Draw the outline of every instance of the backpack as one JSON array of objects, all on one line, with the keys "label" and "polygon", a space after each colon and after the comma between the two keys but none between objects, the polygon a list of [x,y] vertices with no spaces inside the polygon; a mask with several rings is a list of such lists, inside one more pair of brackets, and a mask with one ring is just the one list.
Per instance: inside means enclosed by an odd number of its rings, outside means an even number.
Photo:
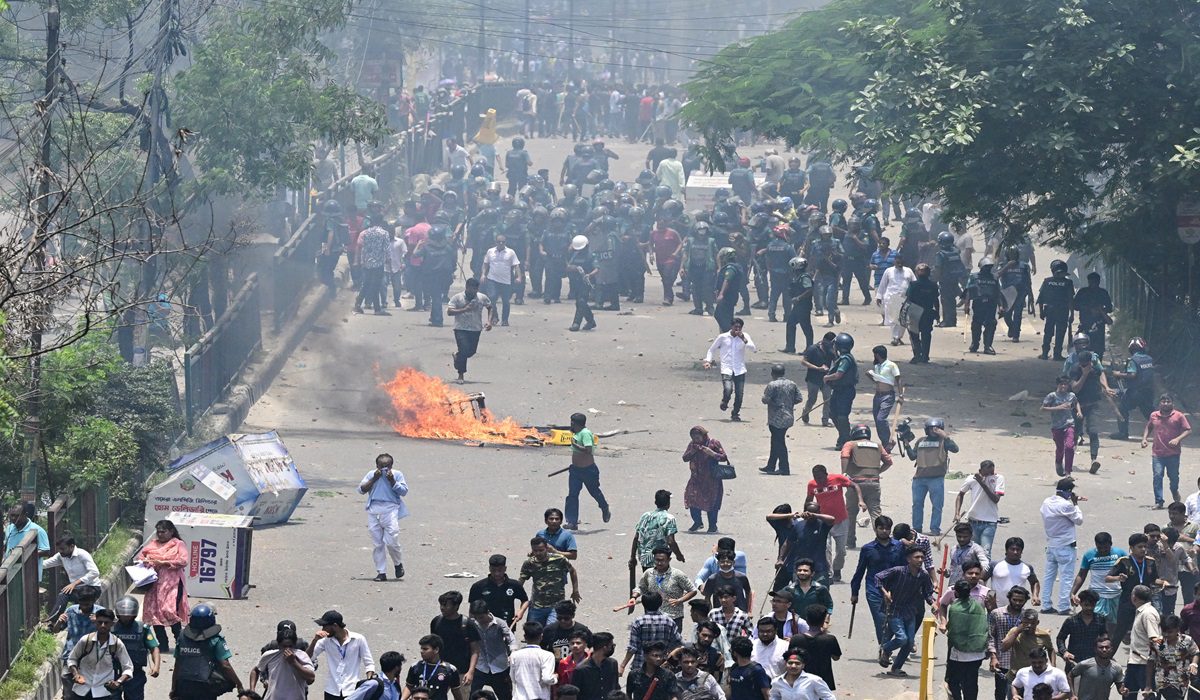
[{"label": "backpack", "polygon": [[[109,652],[113,667],[114,673],[114,679],[119,678],[122,672],[118,655],[118,639],[110,633]],[[96,633],[92,632],[84,636],[81,641],[84,646],[82,656],[86,657],[95,649],[96,643]]]},{"label": "backpack", "polygon": [[836,176],[830,164],[823,161],[819,161],[810,165],[809,179],[810,185],[822,189],[829,187],[836,183]]},{"label": "backpack", "polygon": [[368,683],[375,682],[376,686],[375,689],[366,695],[362,700],[380,700],[384,694],[386,684],[390,682],[384,676],[376,676],[375,678],[359,680],[356,685],[356,690]]},{"label": "backpack", "polygon": [[715,695],[706,686],[707,677],[712,675],[704,671],[698,671],[698,674],[693,685],[689,688],[680,692],[678,696],[679,700],[715,700]]}]

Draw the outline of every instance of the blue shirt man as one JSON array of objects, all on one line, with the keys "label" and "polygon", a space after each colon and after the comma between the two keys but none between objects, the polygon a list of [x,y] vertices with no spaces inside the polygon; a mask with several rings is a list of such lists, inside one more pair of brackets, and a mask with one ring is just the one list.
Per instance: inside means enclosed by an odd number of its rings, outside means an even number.
[{"label": "blue shirt man", "polygon": [[385,568],[389,555],[394,565],[394,572],[397,579],[404,577],[401,547],[398,540],[399,530],[399,519],[406,517],[410,514],[403,499],[409,491],[402,472],[393,470],[394,460],[390,454],[377,455],[375,469],[365,475],[360,483],[359,492],[368,496],[365,508],[368,515],[368,528],[373,544],[373,559],[377,572],[376,581],[386,581]]},{"label": "blue shirt man", "polygon": [[47,531],[28,518],[23,505],[14,505],[8,512],[9,523],[5,528],[5,555],[14,548],[19,546],[29,532],[36,532],[36,544],[39,559],[38,566],[38,576],[40,581],[42,574],[42,558],[49,555],[51,551]]},{"label": "blue shirt man", "polygon": [[[717,541],[717,550],[730,550],[735,552],[734,569],[737,573],[747,574],[747,559],[744,551],[736,550],[736,543],[732,538],[724,537]],[[695,577],[696,588],[702,588],[707,580],[719,570],[715,554],[706,559],[702,567]]]}]

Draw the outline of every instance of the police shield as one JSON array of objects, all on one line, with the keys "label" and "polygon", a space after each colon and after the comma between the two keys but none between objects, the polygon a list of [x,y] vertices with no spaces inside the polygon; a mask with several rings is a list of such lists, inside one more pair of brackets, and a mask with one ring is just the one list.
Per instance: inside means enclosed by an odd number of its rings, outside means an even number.
[{"label": "police shield", "polygon": [[1018,288],[1015,286],[1001,288],[1001,295],[1003,299],[1005,308],[1007,309],[1012,307],[1016,300],[1019,292]]},{"label": "police shield", "polygon": [[923,307],[906,300],[901,307],[899,315],[899,319],[902,326],[912,333],[918,333],[921,320],[926,310]]}]

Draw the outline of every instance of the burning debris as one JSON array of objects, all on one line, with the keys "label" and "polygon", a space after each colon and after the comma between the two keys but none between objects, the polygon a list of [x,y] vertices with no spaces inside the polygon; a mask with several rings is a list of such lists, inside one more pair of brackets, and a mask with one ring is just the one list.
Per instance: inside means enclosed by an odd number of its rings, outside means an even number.
[{"label": "burning debris", "polygon": [[406,437],[447,440],[463,440],[489,444],[542,446],[548,439],[536,428],[521,425],[511,418],[496,419],[486,407],[484,394],[478,393],[469,394],[450,387],[442,380],[410,368],[399,369],[393,378],[382,385],[390,400],[394,412],[388,422],[398,434]]}]

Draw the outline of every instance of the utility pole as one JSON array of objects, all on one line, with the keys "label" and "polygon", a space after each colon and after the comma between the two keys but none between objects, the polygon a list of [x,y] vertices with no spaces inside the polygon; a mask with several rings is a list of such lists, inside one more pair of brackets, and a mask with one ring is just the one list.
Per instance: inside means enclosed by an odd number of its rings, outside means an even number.
[{"label": "utility pole", "polygon": [[[53,141],[52,131],[53,117],[58,100],[58,88],[62,57],[60,43],[60,0],[49,0],[46,15],[46,57],[43,95],[34,106],[42,113],[42,142],[36,159],[37,185],[35,204],[35,231],[30,242],[34,274],[40,274],[46,270],[45,246],[51,234],[50,210],[50,193],[53,181],[51,157]],[[32,312],[36,317],[30,336],[29,389],[24,426],[25,437],[24,446],[25,450],[21,488],[21,500],[29,505],[37,500],[37,472],[40,465],[41,445],[40,414],[42,403],[40,389],[42,366],[43,326],[51,310],[39,306]]]},{"label": "utility pole", "polygon": [[531,78],[530,71],[531,38],[530,15],[530,0],[525,0],[524,5],[524,48],[522,69],[526,87],[529,87]]},{"label": "utility pole", "polygon": [[574,82],[576,77],[575,52],[575,33],[574,28],[575,8],[575,4],[574,0],[566,0],[568,6],[569,56],[568,77],[569,81]]},{"label": "utility pole", "polygon": [[478,4],[479,12],[478,39],[478,68],[477,83],[483,83],[485,78],[487,61],[485,41],[486,0]]},{"label": "utility pole", "polygon": [[[623,81],[628,85],[631,81],[632,76],[631,72],[629,43],[630,39],[630,31],[625,31],[625,42],[623,48]],[[628,0],[621,0],[622,9],[621,14],[622,17],[629,17],[629,13]]]}]

